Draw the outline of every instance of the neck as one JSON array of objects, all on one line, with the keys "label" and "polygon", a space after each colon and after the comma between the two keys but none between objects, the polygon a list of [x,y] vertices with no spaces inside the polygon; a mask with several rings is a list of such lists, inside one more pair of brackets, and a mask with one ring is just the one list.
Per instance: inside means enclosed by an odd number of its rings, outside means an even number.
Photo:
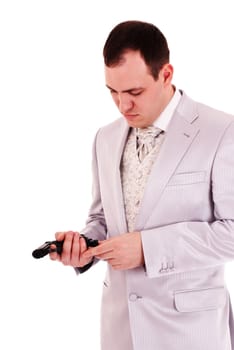
[{"label": "neck", "polygon": [[156,116],[155,121],[164,110],[167,106],[171,100],[173,96],[175,91],[175,87],[172,85],[171,84],[165,92],[163,97],[162,98],[161,103],[162,101],[161,106],[161,108],[159,112],[158,113],[157,118]]},{"label": "neck", "polygon": [[162,104],[162,108],[161,113],[164,110],[169,103],[173,96],[175,92],[175,87],[172,85],[171,84],[168,88],[168,90],[166,91],[164,99],[163,98],[164,103]]}]

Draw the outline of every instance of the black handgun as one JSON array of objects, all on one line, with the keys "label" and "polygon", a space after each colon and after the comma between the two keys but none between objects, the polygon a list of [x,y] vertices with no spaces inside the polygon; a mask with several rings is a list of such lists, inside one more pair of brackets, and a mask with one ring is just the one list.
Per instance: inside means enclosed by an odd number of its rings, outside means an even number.
[{"label": "black handgun", "polygon": [[[32,252],[32,256],[37,259],[42,258],[48,254],[54,252],[56,252],[61,255],[63,247],[63,242],[65,241],[58,241],[54,240],[56,241],[47,241],[42,245],[36,249]],[[85,236],[86,235],[81,235],[85,240],[87,247],[87,248],[92,247],[94,247],[98,245],[98,240],[94,240]],[[56,247],[54,250],[53,248],[52,250],[51,245],[55,245]]]}]

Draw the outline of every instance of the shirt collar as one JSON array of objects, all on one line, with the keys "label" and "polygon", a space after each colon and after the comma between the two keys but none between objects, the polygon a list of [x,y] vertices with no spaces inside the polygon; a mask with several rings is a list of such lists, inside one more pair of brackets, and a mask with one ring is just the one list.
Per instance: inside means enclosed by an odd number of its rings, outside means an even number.
[{"label": "shirt collar", "polygon": [[158,118],[154,121],[153,125],[158,128],[159,128],[164,131],[166,131],[174,112],[181,98],[181,94],[178,89],[175,89],[174,95],[173,96],[170,101],[166,107],[161,113]]}]

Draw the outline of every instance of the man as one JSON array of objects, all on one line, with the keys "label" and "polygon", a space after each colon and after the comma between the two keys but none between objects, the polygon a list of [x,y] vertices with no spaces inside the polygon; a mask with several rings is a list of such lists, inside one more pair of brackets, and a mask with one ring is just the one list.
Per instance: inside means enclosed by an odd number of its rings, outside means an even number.
[{"label": "man", "polygon": [[106,85],[123,117],[100,129],[96,136],[93,153],[93,200],[86,226],[81,233],[100,242],[97,247],[87,249],[85,241],[77,232],[61,232],[56,234],[56,239],[64,242],[62,255],[51,253],[51,259],[60,260],[63,264],[75,267],[78,273],[86,265],[101,259],[107,261],[107,275],[104,285],[102,305],[102,328],[101,341],[103,350],[227,350],[234,349],[231,340],[233,331],[231,306],[224,279],[224,264],[234,259],[234,117],[194,101],[172,84],[173,68],[169,60],[169,50],[165,37],[153,24],[136,21],[130,21],[118,24],[110,33],[104,47],[104,53]]}]

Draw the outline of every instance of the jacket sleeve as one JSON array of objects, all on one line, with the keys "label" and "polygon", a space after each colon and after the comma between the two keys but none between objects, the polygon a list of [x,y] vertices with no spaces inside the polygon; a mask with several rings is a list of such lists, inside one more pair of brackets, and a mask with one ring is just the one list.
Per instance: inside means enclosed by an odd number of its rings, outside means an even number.
[{"label": "jacket sleeve", "polygon": [[145,261],[146,275],[151,278],[172,274],[212,267],[226,263],[234,259],[234,123],[232,122],[227,129],[220,143],[214,158],[211,175],[211,203],[213,210],[213,218],[212,222],[193,221],[175,223],[161,227],[156,227],[149,230],[142,230],[141,234]]},{"label": "jacket sleeve", "polygon": [[[88,218],[86,222],[86,225],[84,229],[82,229],[80,233],[92,239],[97,240],[102,240],[106,239],[106,224],[102,204],[100,190],[99,178],[98,171],[98,165],[96,151],[96,141],[98,133],[97,134],[94,141],[93,147],[92,166],[93,185],[92,186],[92,203],[89,212]],[[89,268],[98,261],[98,259],[94,259],[91,264],[89,264],[81,268],[75,268],[76,272],[79,273],[85,272]]]},{"label": "jacket sleeve", "polygon": [[92,239],[104,240],[106,237],[106,224],[102,205],[100,189],[99,177],[98,164],[96,150],[96,143],[98,132],[94,141],[93,147],[92,164],[92,176],[93,180],[92,189],[92,203],[89,212],[88,217],[85,228],[80,232]]}]

